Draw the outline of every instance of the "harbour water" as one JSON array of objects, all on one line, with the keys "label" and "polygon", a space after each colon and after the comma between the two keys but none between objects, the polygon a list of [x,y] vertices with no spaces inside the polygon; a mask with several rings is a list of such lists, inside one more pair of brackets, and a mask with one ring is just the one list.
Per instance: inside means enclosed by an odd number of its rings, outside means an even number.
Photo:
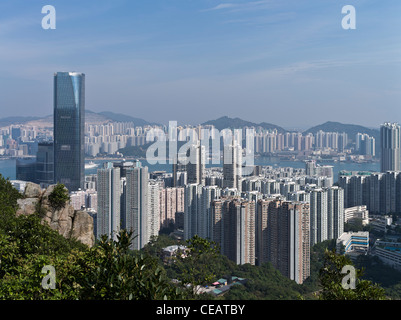
[{"label": "harbour water", "polygon": [[[380,171],[380,162],[365,163],[325,161],[323,165],[329,165],[333,166],[334,181],[336,181],[340,171]],[[255,157],[255,165],[260,165],[280,167],[305,168],[305,163],[302,161],[286,161],[273,157]],[[0,174],[4,177],[13,180],[16,178],[16,159],[5,159],[0,161]],[[146,160],[140,160],[143,166],[148,166],[150,171],[161,171],[172,172],[172,164],[154,164],[150,165]],[[91,160],[99,166],[86,169],[85,172],[86,175],[97,173],[97,169],[102,167],[104,163],[111,160]],[[216,167],[220,166],[215,164],[206,165],[206,167]],[[113,160],[117,162],[122,160]],[[89,164],[89,160],[85,162]]]}]

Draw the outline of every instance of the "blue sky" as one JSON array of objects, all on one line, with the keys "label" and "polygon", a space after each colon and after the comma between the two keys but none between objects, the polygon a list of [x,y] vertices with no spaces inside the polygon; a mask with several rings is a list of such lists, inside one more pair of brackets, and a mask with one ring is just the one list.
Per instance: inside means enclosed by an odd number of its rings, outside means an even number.
[{"label": "blue sky", "polygon": [[[183,123],[196,124],[225,115],[242,118],[249,121],[274,123],[289,128],[304,128],[330,120],[376,127],[385,121],[401,121],[401,0],[376,1],[372,0],[257,0],[253,1],[235,0],[119,0],[75,1],[1,0],[0,5],[0,117],[19,115],[47,115],[52,113],[53,73],[57,71],[77,71],[86,73],[86,108],[95,111],[112,111],[163,123],[173,120]],[[56,30],[45,30],[41,28],[42,6],[52,4],[56,9]],[[342,7],[350,4],[356,8],[356,30],[345,30],[341,28]]]}]

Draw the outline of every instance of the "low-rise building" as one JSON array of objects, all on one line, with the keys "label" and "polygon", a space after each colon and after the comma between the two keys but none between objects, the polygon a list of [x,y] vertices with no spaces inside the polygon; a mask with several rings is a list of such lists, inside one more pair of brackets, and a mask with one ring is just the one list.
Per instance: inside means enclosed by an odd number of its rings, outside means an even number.
[{"label": "low-rise building", "polygon": [[377,256],[384,263],[392,267],[401,271],[401,243],[394,241],[386,241],[378,239],[375,243],[371,251],[371,254]]},{"label": "low-rise building", "polygon": [[356,206],[344,209],[344,223],[354,224],[357,220],[361,221],[363,226],[369,224],[369,212],[366,205],[362,205],[360,206]]},{"label": "low-rise building", "polygon": [[352,259],[359,255],[366,255],[369,249],[369,232],[360,231],[358,232],[347,232],[342,234],[337,240],[336,247],[337,253],[343,253],[347,255]]}]

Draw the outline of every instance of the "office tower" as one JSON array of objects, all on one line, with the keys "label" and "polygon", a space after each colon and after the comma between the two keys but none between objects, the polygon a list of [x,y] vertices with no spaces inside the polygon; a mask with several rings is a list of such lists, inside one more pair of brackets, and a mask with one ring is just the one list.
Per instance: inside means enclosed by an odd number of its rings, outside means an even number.
[{"label": "office tower", "polygon": [[38,150],[36,156],[36,179],[38,183],[45,187],[49,186],[49,185],[53,184],[54,180],[54,157],[53,142],[39,142],[38,145]]},{"label": "office tower", "polygon": [[344,190],[337,186],[333,186],[327,189],[328,195],[328,205],[327,216],[328,224],[327,222],[328,234],[328,239],[336,239],[341,236],[344,231]]},{"label": "office tower", "polygon": [[311,246],[317,243],[324,241],[328,239],[328,202],[328,195],[326,190],[318,188],[311,190],[310,203],[310,236]]},{"label": "office tower", "polygon": [[380,127],[381,150],[381,172],[392,171],[400,171],[400,160],[401,162],[400,153],[400,126],[395,123],[385,123]]},{"label": "office tower", "polygon": [[256,221],[255,208],[255,202],[251,200],[251,202],[238,199],[228,200],[228,204],[224,206],[223,219],[224,230],[223,249],[223,254],[225,255],[231,260],[238,264],[255,264],[255,225]]},{"label": "office tower", "polygon": [[84,135],[85,113],[85,75],[81,73],[71,72],[57,72],[54,76],[54,177],[55,183],[61,183],[65,185],[69,191],[75,191],[80,188],[83,189],[85,176],[84,171]]},{"label": "office tower", "polygon": [[187,183],[190,184],[194,183],[197,184],[205,185],[205,166],[206,158],[205,147],[198,142],[198,144],[191,145],[189,149],[189,161],[186,166],[187,174]]},{"label": "office tower", "polygon": [[143,248],[145,244],[147,244],[150,238],[148,231],[148,186],[149,180],[148,167],[134,167],[126,169],[126,208],[125,213],[126,231],[133,232],[132,249],[137,250]]},{"label": "office tower", "polygon": [[224,146],[223,161],[223,188],[235,188],[241,191],[242,183],[241,184],[242,178],[242,148],[234,138],[232,144],[226,145]]},{"label": "office tower", "polygon": [[120,185],[120,169],[112,167],[114,166],[110,162],[105,164],[105,168],[99,169],[98,168],[97,175],[97,238],[100,239],[102,235],[106,235],[110,238],[117,240],[117,235],[120,229],[120,221],[121,217],[120,212],[120,198],[121,194]]}]

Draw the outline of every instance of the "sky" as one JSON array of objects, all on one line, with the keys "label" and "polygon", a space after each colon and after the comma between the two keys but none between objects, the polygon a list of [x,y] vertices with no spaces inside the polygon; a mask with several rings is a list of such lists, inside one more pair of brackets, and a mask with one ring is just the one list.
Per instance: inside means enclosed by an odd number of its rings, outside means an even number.
[{"label": "sky", "polygon": [[[197,124],[224,116],[237,117],[258,123],[267,122],[287,128],[306,128],[329,121],[335,121],[375,127],[386,121],[401,122],[401,0],[250,0],[98,0],[94,1],[58,0],[1,0],[0,8],[0,118],[11,116],[45,116],[53,113],[53,73],[59,71],[78,71],[86,74],[86,109],[97,112],[110,111],[161,123],[176,121],[180,124]],[[356,14],[356,29],[346,30],[342,28],[342,8],[346,5],[354,6]],[[42,29],[42,8],[51,4],[56,10],[56,29]]]}]

